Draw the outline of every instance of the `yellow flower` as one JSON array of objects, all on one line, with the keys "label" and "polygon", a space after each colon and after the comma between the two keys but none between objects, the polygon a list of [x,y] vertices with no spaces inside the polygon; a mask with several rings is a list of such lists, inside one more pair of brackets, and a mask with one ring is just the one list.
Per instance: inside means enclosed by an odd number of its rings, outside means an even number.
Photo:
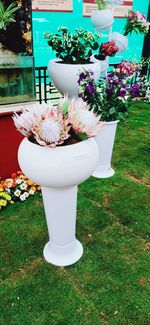
[{"label": "yellow flower", "polygon": [[14,201],[11,200],[10,203],[13,204],[14,204]]},{"label": "yellow flower", "polygon": [[0,206],[4,206],[4,208],[7,204],[7,201],[3,199],[0,199]]}]

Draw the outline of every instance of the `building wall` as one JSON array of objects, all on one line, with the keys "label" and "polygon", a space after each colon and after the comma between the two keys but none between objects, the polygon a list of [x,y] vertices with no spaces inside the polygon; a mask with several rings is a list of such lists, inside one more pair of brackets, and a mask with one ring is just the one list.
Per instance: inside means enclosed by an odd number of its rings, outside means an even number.
[{"label": "building wall", "polygon": [[[75,28],[81,26],[90,31],[95,32],[94,28],[92,27],[90,18],[83,18],[82,12],[83,0],[73,0],[73,13],[57,12],[33,12],[32,16],[33,24],[33,38],[34,48],[35,66],[46,66],[49,60],[50,59],[55,57],[55,55],[47,44],[46,40],[44,40],[43,35],[45,31],[56,33],[58,26],[66,26],[73,32]],[[111,58],[110,62],[119,62],[123,59],[131,60],[133,59],[140,60],[142,51],[143,43],[143,36],[138,34],[133,33],[129,38],[129,45],[127,50],[123,53],[117,55],[113,58]],[[133,9],[141,12],[147,15],[148,7],[149,0],[134,0],[133,5]],[[125,18],[115,18],[115,21],[113,25],[113,31],[123,32],[123,28],[125,23]],[[105,41],[108,39],[104,36],[101,41]]]}]

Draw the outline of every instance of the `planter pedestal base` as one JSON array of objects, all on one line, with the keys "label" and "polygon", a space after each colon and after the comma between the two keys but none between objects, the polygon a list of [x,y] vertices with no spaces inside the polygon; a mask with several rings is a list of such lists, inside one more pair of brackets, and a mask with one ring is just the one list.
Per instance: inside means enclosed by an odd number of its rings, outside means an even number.
[{"label": "planter pedestal base", "polygon": [[53,264],[57,266],[66,266],[71,265],[78,261],[81,257],[83,253],[83,247],[81,243],[76,239],[75,240],[72,244],[71,244],[67,246],[58,246],[54,245],[49,242],[45,245],[43,252],[45,260],[48,262]]},{"label": "planter pedestal base", "polygon": [[107,178],[112,177],[115,173],[114,169],[112,168],[111,167],[106,170],[107,169],[103,170],[102,167],[103,166],[98,166],[92,174],[93,177],[100,178]]},{"label": "planter pedestal base", "polygon": [[79,260],[83,253],[83,248],[81,243],[75,238],[76,218],[77,192],[77,186],[68,186],[70,187],[58,188],[50,188],[42,187],[42,193],[45,211],[46,217],[49,236],[49,242],[45,245],[43,253],[46,261],[53,264],[57,266],[65,266],[73,264]]}]

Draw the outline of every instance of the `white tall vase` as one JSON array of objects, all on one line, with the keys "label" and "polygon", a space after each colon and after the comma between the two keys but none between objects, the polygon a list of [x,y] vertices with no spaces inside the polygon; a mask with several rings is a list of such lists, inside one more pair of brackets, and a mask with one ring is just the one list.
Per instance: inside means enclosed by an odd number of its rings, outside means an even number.
[{"label": "white tall vase", "polygon": [[91,16],[91,20],[92,24],[96,30],[101,31],[109,29],[112,25],[114,21],[113,14],[111,10],[109,9],[106,9],[102,10],[96,10],[92,11]]},{"label": "white tall vase", "polygon": [[128,45],[128,40],[127,36],[124,35],[118,32],[113,32],[111,35],[111,39],[115,42],[118,47],[119,48],[118,53],[122,53],[123,52],[127,49]]},{"label": "white tall vase", "polygon": [[92,174],[92,176],[99,178],[107,178],[113,176],[115,172],[113,168],[111,166],[111,162],[115,137],[118,120],[117,121],[107,122],[102,122],[104,123],[100,133],[96,136],[96,141],[98,146],[99,152],[99,160],[97,165],[96,168]]},{"label": "white tall vase", "polygon": [[97,164],[98,160],[98,148],[95,140],[93,138],[72,145],[62,146],[54,148],[43,147],[32,143],[27,139],[24,139],[21,143],[18,152],[18,160],[21,168],[25,175],[33,181],[42,186],[42,194],[48,229],[49,239],[48,243],[44,246],[44,257],[48,262],[58,266],[65,266],[73,264],[79,260],[83,253],[83,248],[81,243],[76,238],[76,217],[77,195],[77,185],[86,180],[91,175]]},{"label": "white tall vase", "polygon": [[48,70],[50,78],[54,84],[55,86],[62,95],[68,94],[69,97],[78,97],[79,87],[78,81],[79,77],[79,75],[83,69],[84,68],[93,72],[95,81],[98,81],[99,77],[100,77],[101,67],[99,63],[97,62],[91,61],[91,63],[85,64],[68,64],[62,63],[62,60],[58,59],[52,59],[51,61],[50,59],[48,66]]}]

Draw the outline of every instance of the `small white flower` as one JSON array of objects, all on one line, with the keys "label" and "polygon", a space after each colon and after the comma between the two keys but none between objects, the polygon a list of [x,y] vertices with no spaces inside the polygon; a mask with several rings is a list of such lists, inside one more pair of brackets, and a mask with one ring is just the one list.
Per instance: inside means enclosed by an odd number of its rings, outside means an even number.
[{"label": "small white flower", "polygon": [[23,193],[21,196],[20,194],[20,199],[21,201],[25,201],[26,199],[25,195]]},{"label": "small white flower", "polygon": [[31,195],[34,195],[35,191],[34,192],[31,188],[29,191],[30,196]]},{"label": "small white flower", "polygon": [[25,182],[21,184],[20,187],[21,190],[26,190],[27,188],[27,184]]},{"label": "small white flower", "polygon": [[19,184],[23,183],[22,182],[22,180],[20,179],[16,179],[16,183]]},{"label": "small white flower", "polygon": [[25,199],[26,198],[30,197],[29,196],[29,193],[28,192],[24,192]]},{"label": "small white flower", "polygon": [[21,192],[20,190],[16,190],[14,193],[15,196],[18,197],[20,196]]}]

